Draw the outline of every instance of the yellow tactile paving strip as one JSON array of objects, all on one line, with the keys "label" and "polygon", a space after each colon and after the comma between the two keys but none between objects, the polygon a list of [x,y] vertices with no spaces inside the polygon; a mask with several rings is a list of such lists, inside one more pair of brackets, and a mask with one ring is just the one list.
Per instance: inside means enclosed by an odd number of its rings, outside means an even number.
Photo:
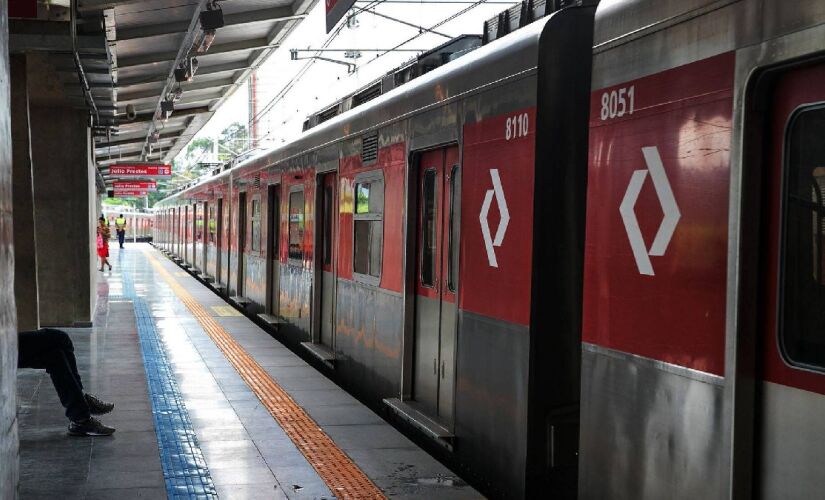
[{"label": "yellow tactile paving strip", "polygon": [[183,302],[273,417],[327,485],[331,492],[339,498],[385,498],[381,491],[366,475],[334,442],[318,425],[289,395],[234,339],[210,314],[148,251],[144,252],[154,267],[164,278],[179,298]]}]

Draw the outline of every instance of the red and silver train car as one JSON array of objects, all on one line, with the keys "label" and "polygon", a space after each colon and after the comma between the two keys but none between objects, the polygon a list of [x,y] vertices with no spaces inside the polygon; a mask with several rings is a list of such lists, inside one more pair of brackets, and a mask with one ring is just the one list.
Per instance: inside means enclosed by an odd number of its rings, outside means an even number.
[{"label": "red and silver train car", "polygon": [[367,402],[415,428],[440,453],[490,491],[522,496],[551,482],[568,491],[575,491],[579,382],[580,310],[585,182],[588,95],[594,6],[567,8],[531,24],[312,129],[291,144],[263,153],[156,204],[161,232],[157,240],[251,312],[276,325],[279,338],[321,360],[332,377]]},{"label": "red and silver train car", "polygon": [[[280,325],[280,336],[326,360],[334,378],[369,402],[405,416],[484,491],[501,496],[578,493],[582,498],[812,498],[825,491],[825,418],[825,315],[825,237],[825,5],[822,1],[737,0],[603,0],[593,22],[592,7],[566,8],[314,129],[294,143],[261,156],[163,201],[158,213],[163,245],[229,287],[227,292]],[[209,232],[192,231],[206,212]]]},{"label": "red and silver train car", "polygon": [[591,95],[584,288],[579,493],[584,498],[819,498],[825,490],[825,329],[824,233],[825,227],[825,1],[604,0],[600,3],[595,21]]}]

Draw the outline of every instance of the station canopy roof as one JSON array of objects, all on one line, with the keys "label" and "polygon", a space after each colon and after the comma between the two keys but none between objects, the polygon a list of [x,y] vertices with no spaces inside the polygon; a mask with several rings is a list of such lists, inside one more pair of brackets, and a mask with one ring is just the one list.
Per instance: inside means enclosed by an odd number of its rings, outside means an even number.
[{"label": "station canopy roof", "polygon": [[[170,162],[224,102],[306,16],[317,0],[197,0],[186,2],[166,0],[59,0],[43,8],[39,1],[36,14],[14,17],[16,12],[10,12],[10,47],[12,52],[38,52],[46,55],[50,67],[60,74],[66,101],[71,105],[89,108],[93,115],[96,163],[103,169],[114,163],[137,162]],[[71,20],[73,7],[77,12],[75,25]]]}]

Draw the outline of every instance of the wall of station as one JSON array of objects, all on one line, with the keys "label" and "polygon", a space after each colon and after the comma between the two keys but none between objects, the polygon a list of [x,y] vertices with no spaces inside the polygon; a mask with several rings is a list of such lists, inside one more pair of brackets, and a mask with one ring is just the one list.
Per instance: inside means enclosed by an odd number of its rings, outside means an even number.
[{"label": "wall of station", "polygon": [[[16,410],[17,329],[14,289],[14,255],[12,213],[12,157],[8,49],[8,38],[3,35],[0,39],[0,498],[16,498],[18,479],[18,444]],[[7,4],[4,0],[0,5],[0,33],[7,33]]]}]

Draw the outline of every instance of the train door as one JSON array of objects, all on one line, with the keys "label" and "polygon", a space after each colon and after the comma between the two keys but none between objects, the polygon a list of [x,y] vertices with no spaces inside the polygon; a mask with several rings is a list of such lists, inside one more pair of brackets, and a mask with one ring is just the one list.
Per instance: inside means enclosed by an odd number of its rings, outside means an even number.
[{"label": "train door", "polygon": [[415,293],[415,324],[413,398],[426,413],[449,425],[452,421],[453,411],[455,345],[457,315],[456,298],[458,268],[459,192],[458,150],[456,146],[424,153],[420,156],[418,179],[417,267]]},{"label": "train door", "polygon": [[266,250],[268,281],[267,284],[267,292],[266,313],[275,316],[279,315],[280,269],[280,185],[269,185],[267,197],[267,245]]},{"label": "train door", "polygon": [[223,235],[223,199],[218,197],[217,204],[217,217],[216,222],[217,226],[216,231],[216,256],[215,283],[222,283],[222,257]]},{"label": "train door", "polygon": [[198,246],[200,241],[201,235],[202,216],[199,212],[197,203],[193,203],[192,208],[192,244],[189,264],[194,268],[197,268],[198,260]]},{"label": "train door", "polygon": [[318,241],[316,247],[322,250],[317,257],[316,265],[319,295],[317,299],[318,321],[318,329],[315,340],[319,342],[331,350],[333,346],[335,309],[336,275],[335,266],[336,258],[335,243],[337,212],[337,173],[328,173],[320,177],[318,185],[322,187],[317,193],[319,218],[316,227],[320,229],[317,234]]},{"label": "train door", "polygon": [[176,229],[175,253],[178,257],[182,258],[183,254],[183,249],[182,242],[184,238],[184,222],[185,220],[182,207],[178,206],[176,209],[176,219],[175,223]]},{"label": "train door", "polygon": [[244,293],[244,289],[246,262],[245,248],[246,238],[247,216],[247,196],[246,192],[239,192],[238,217],[238,222],[237,233],[238,239],[237,246],[238,250],[237,267],[237,271],[236,296],[242,297]]},{"label": "train door", "polygon": [[774,91],[771,118],[768,124],[770,148],[767,158],[767,197],[763,219],[767,225],[760,248],[767,249],[760,270],[761,293],[760,324],[762,328],[761,357],[762,375],[757,387],[757,455],[755,477],[757,495],[763,498],[820,498],[825,487],[821,464],[825,463],[825,368],[825,217],[825,112],[825,64],[794,70],[779,77]]},{"label": "train door", "polygon": [[202,208],[202,215],[203,219],[201,231],[202,237],[201,269],[204,275],[208,275],[208,250],[209,246],[214,244],[214,208],[210,206],[208,202],[204,202]]},{"label": "train door", "polygon": [[189,228],[189,217],[190,211],[188,205],[184,206],[183,221],[183,228],[181,242],[182,240],[182,257],[184,262],[188,262],[188,254]]},{"label": "train door", "polygon": [[179,228],[178,219],[178,208],[172,208],[170,215],[170,225],[171,233],[170,250],[177,255],[178,251],[177,245],[178,239]]}]

